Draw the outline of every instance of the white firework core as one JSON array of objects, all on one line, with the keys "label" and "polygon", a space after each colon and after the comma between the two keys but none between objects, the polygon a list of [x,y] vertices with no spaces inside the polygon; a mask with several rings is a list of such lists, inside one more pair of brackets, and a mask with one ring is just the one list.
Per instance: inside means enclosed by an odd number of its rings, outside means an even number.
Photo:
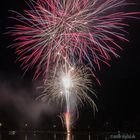
[{"label": "white firework core", "polygon": [[72,80],[70,76],[70,75],[67,74],[63,76],[62,79],[62,83],[65,89],[67,90],[72,87]]}]

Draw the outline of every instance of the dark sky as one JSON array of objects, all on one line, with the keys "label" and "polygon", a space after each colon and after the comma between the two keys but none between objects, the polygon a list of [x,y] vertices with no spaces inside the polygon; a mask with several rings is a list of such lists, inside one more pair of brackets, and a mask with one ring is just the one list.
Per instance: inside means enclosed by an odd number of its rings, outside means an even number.
[{"label": "dark sky", "polygon": [[[112,122],[114,127],[121,125],[126,122],[130,123],[134,127],[140,129],[140,100],[139,96],[140,92],[140,81],[139,83],[140,75],[140,20],[124,20],[131,25],[128,29],[129,33],[127,36],[131,43],[123,43],[124,51],[120,53],[120,59],[112,58],[111,65],[111,69],[106,66],[102,65],[101,71],[97,71],[97,75],[102,85],[100,86],[96,83],[96,89],[98,98],[96,102],[99,109],[98,113],[96,113],[95,118],[91,115],[91,110],[87,108],[81,111],[81,116],[78,122],[81,125],[95,124],[102,127],[106,121]],[[34,70],[30,70],[23,78],[22,76],[23,72],[20,68],[19,62],[15,62],[17,57],[14,53],[14,50],[6,47],[12,43],[12,38],[8,35],[2,34],[7,31],[6,27],[9,27],[14,22],[7,18],[12,15],[8,10],[15,10],[20,12],[25,6],[25,2],[22,0],[5,0],[0,2],[0,99],[0,121],[6,121],[6,119],[10,122],[14,122],[14,119],[17,119],[14,114],[18,112],[22,123],[22,121],[26,122],[26,120],[30,121],[38,118],[39,117],[33,117],[30,112],[34,107],[34,114],[38,115],[38,112],[44,111],[44,105],[39,105],[34,102],[35,94],[35,87],[40,82],[36,81],[32,81],[33,71]],[[132,10],[136,11],[140,10],[140,2],[137,1],[138,5]],[[18,105],[22,107],[20,108],[14,107]],[[84,114],[87,114],[87,117],[85,118]],[[86,124],[83,123],[86,118]],[[21,109],[26,110],[20,112]],[[11,109],[9,112],[9,107]],[[26,117],[26,113],[28,117]],[[13,121],[9,120],[13,119]]]}]

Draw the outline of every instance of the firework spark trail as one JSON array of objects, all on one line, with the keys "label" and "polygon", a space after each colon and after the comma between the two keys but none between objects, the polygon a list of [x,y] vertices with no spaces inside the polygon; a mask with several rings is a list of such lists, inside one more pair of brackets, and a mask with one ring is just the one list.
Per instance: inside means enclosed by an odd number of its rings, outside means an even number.
[{"label": "firework spark trail", "polygon": [[67,64],[67,67],[60,67],[55,76],[54,78],[53,74],[48,74],[51,76],[43,83],[45,84],[43,88],[44,89],[43,94],[40,95],[37,99],[44,101],[42,102],[47,102],[48,104],[55,103],[59,105],[61,105],[62,109],[66,104],[65,112],[63,116],[62,117],[62,121],[64,121],[67,129],[67,132],[70,132],[70,126],[73,124],[74,120],[74,115],[78,117],[78,106],[85,106],[83,105],[88,104],[95,110],[97,110],[97,108],[94,102],[91,97],[92,96],[96,96],[93,90],[92,81],[91,79],[92,73],[90,73],[90,69],[87,67],[69,67]]},{"label": "firework spark trail", "polygon": [[69,74],[71,80],[70,87],[68,92],[70,93],[69,96],[71,96],[71,95],[76,99],[75,106],[77,106],[77,103],[83,105],[84,105],[83,102],[87,102],[88,103],[94,107],[95,105],[95,104],[89,97],[87,93],[88,91],[92,95],[96,96],[93,90],[92,89],[92,79],[91,81],[92,74],[90,73],[90,69],[85,67],[76,68],[70,67],[68,73],[67,73],[66,73],[64,68],[60,68],[57,72],[56,76],[55,77],[51,74],[48,75],[50,75],[46,81],[44,81],[44,89],[43,94],[38,97],[40,99],[44,102],[47,101],[49,105],[49,103],[54,102],[62,105],[62,107],[65,100],[66,96],[65,86],[64,88],[63,83],[65,81],[68,83],[65,79],[63,82],[63,78],[67,76],[67,74]]},{"label": "firework spark trail", "polygon": [[47,74],[52,65],[56,65],[56,67],[63,64],[67,62],[73,64],[82,64],[88,63],[95,71],[95,66],[96,64],[100,70],[100,62],[104,62],[107,66],[110,59],[110,55],[112,54],[116,57],[118,57],[117,50],[123,48],[119,45],[118,40],[123,41],[128,41],[125,37],[126,32],[123,27],[128,26],[127,24],[123,23],[123,19],[128,18],[133,18],[133,15],[139,14],[136,12],[124,12],[123,9],[126,6],[132,5],[134,3],[128,3],[123,0],[117,1],[119,0],[93,0],[95,1],[87,0],[73,0],[71,3],[71,0],[30,0],[30,3],[28,3],[30,10],[24,10],[23,15],[19,13],[15,12],[17,14],[17,18],[13,18],[17,20],[21,23],[12,28],[10,32],[11,36],[16,36],[16,42],[14,45],[16,48],[16,52],[19,56],[19,61],[23,61],[22,68],[27,71],[31,66],[31,68],[36,65],[35,79],[42,73],[45,75]]},{"label": "firework spark trail", "polygon": [[65,120],[67,133],[70,133],[70,125],[71,127],[70,123],[71,121],[70,116],[70,112],[66,112],[65,115]]}]

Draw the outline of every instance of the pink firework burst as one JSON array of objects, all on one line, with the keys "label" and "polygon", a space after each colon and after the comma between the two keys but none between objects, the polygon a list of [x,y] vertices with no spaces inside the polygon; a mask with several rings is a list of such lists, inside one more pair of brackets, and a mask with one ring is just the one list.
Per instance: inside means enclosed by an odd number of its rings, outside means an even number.
[{"label": "pink firework burst", "polygon": [[66,63],[70,64],[89,64],[94,70],[96,65],[97,65],[100,70],[100,62],[108,63],[112,54],[116,57],[118,57],[117,50],[123,48],[116,42],[121,41],[128,41],[125,37],[126,32],[124,28],[127,24],[123,23],[123,19],[128,18],[133,18],[133,14],[134,15],[138,14],[138,12],[127,12],[123,11],[123,7],[130,5],[133,5],[133,3],[128,3],[124,0],[35,0],[30,0],[29,4],[29,10],[24,10],[24,14],[22,14],[15,12],[17,15],[16,20],[20,22],[11,29],[10,34],[16,37],[16,41],[14,44],[16,52],[19,56],[19,61],[23,61],[22,66],[25,70],[36,65],[35,79],[42,73],[45,75],[51,67],[57,68],[57,66],[62,65]]}]

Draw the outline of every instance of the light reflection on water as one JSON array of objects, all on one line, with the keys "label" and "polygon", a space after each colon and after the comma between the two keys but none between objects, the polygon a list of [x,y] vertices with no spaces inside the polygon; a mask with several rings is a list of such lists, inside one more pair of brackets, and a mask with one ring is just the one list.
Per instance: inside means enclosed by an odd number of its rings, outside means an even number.
[{"label": "light reflection on water", "polygon": [[94,135],[88,134],[68,134],[58,133],[60,134],[56,133],[44,133],[40,134],[28,133],[30,134],[17,133],[14,135],[10,135],[5,133],[5,134],[0,135],[0,140],[101,140],[97,138],[99,137],[94,137]]},{"label": "light reflection on water", "polygon": [[[16,133],[12,135],[8,133],[4,132],[6,133],[0,134],[0,140],[111,140],[115,139],[113,140],[119,140],[117,139],[124,140],[122,139],[124,138],[119,136],[122,136],[121,135],[117,133],[115,134],[110,134],[108,135],[104,133],[103,134],[99,133],[101,134],[89,133],[80,133],[72,134],[56,133]],[[139,140],[138,136],[137,138],[132,138],[134,137],[129,138],[128,136],[129,136],[131,135],[126,135],[127,137],[124,137],[125,140]],[[131,136],[133,136],[132,134]],[[119,137],[117,137],[118,135]]]}]

